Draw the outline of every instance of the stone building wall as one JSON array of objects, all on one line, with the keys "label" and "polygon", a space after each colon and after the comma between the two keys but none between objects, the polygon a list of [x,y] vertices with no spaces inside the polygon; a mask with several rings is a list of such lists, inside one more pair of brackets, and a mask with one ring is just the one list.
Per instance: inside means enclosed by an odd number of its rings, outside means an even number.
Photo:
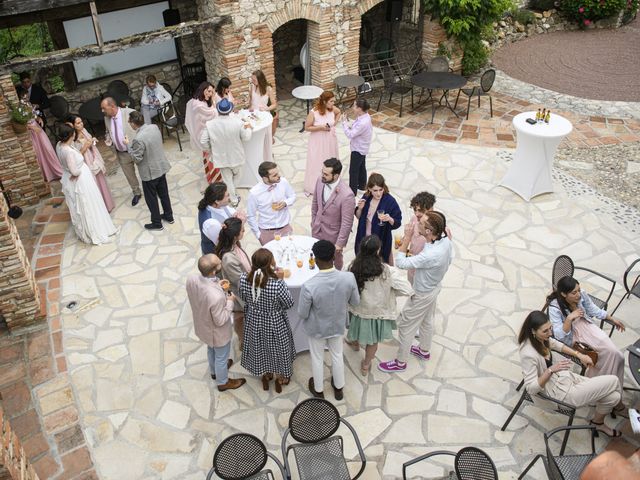
[{"label": "stone building wall", "polygon": [[[37,474],[31,463],[27,460],[27,456],[21,443],[18,437],[11,427],[8,417],[5,416],[3,408],[2,400],[0,397],[0,480],[4,478],[9,478],[24,480],[41,480]],[[3,470],[9,475],[4,477]]]},{"label": "stone building wall", "polygon": [[[189,35],[178,39],[177,42],[180,47],[180,51],[183,64],[187,64],[199,62],[203,61],[203,55],[201,42],[199,35]],[[198,19],[198,10],[195,0],[174,0],[171,2],[172,8],[179,9],[181,22],[184,22]],[[177,84],[172,84],[174,89],[177,85]]]}]

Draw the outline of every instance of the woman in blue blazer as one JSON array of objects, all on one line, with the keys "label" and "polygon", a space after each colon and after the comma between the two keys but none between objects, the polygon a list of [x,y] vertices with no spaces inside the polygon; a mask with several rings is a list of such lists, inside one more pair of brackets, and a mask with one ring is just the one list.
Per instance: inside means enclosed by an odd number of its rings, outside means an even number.
[{"label": "woman in blue blazer", "polygon": [[380,238],[382,245],[380,254],[384,262],[393,265],[392,247],[393,241],[392,230],[398,229],[402,222],[402,215],[399,205],[393,196],[389,194],[389,190],[382,175],[373,172],[369,177],[367,184],[367,191],[359,201],[354,215],[359,219],[355,244],[355,252],[358,253],[361,240],[366,236],[373,234]]}]

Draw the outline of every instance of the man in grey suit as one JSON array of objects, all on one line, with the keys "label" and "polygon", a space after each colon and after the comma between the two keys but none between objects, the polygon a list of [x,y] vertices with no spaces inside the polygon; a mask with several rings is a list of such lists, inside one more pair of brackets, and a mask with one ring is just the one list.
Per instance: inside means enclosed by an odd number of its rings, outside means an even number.
[{"label": "man in grey suit", "polygon": [[[137,165],[142,182],[144,197],[151,214],[151,223],[143,225],[147,230],[163,230],[162,220],[172,224],[174,223],[173,215],[166,178],[166,174],[171,167],[165,156],[162,141],[161,133],[157,125],[144,123],[144,117],[140,112],[134,111],[129,114],[129,122],[136,134],[129,145],[129,153]],[[163,213],[161,216],[158,204],[158,196],[163,209]]]},{"label": "man in grey suit", "polygon": [[350,272],[342,272],[334,268],[335,246],[327,240],[318,240],[312,248],[320,272],[303,284],[300,294],[298,309],[298,314],[303,323],[303,327],[308,335],[313,377],[309,378],[308,387],[314,396],[324,398],[323,390],[324,374],[323,370],[324,358],[324,347],[328,346],[332,361],[332,385],[336,400],[342,400],[345,381],[343,351],[343,338],[348,312],[347,304],[358,305],[361,300],[354,275]]},{"label": "man in grey suit", "polygon": [[136,206],[139,202],[141,198],[141,193],[140,184],[135,171],[134,162],[127,148],[127,143],[130,142],[134,135],[134,131],[131,127],[129,121],[129,115],[136,110],[128,108],[119,108],[114,99],[110,97],[105,97],[101,103],[101,109],[106,118],[104,118],[106,133],[106,144],[113,148],[119,163],[126,178],[133,192],[132,206]]}]

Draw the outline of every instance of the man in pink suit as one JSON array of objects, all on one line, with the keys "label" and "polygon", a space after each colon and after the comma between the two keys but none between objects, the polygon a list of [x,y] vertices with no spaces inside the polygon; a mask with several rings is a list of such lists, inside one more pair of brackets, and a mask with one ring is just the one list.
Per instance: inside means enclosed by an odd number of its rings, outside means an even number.
[{"label": "man in pink suit", "polygon": [[316,182],[312,204],[312,219],[311,223],[312,235],[316,239],[329,241],[336,245],[335,260],[335,268],[342,269],[343,263],[343,251],[347,243],[353,225],[355,198],[353,193],[347,184],[340,179],[342,168],[341,162],[335,158],[331,158],[324,161],[321,175]]}]

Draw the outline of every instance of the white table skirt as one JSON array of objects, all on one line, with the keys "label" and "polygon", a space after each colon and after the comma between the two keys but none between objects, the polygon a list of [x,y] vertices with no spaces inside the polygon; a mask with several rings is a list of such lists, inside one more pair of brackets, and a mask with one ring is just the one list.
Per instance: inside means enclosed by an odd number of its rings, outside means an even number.
[{"label": "white table skirt", "polygon": [[[285,282],[289,288],[294,301],[293,307],[287,311],[287,314],[293,335],[296,352],[306,351],[309,349],[308,342],[308,337],[297,314],[299,296],[302,285],[308,280],[317,274],[319,270],[317,266],[312,270],[309,267],[309,256],[312,246],[317,240],[309,236],[293,235],[290,241],[286,235],[279,241],[273,240],[263,246],[270,250],[274,255],[278,267],[289,269],[292,272],[290,278],[285,278]],[[297,267],[296,261],[300,259],[303,263],[301,268]]]},{"label": "white table skirt", "polygon": [[251,112],[247,110],[242,110],[238,113],[242,119],[247,118],[253,126],[252,138],[247,142],[243,142],[245,153],[245,163],[241,169],[240,176],[236,183],[236,187],[241,188],[251,188],[261,180],[258,174],[258,166],[265,161],[272,161],[272,123],[273,117],[269,112],[263,111],[256,111],[252,112],[259,120],[250,119]]},{"label": "white table skirt", "polygon": [[549,124],[540,123],[533,125],[526,122],[527,117],[535,119],[536,111],[520,113],[514,117],[512,122],[517,134],[517,144],[513,162],[500,183],[500,185],[513,191],[527,201],[536,196],[544,193],[553,192],[551,174],[555,153],[563,138],[571,132],[573,127],[570,121],[559,115],[552,113]]}]

